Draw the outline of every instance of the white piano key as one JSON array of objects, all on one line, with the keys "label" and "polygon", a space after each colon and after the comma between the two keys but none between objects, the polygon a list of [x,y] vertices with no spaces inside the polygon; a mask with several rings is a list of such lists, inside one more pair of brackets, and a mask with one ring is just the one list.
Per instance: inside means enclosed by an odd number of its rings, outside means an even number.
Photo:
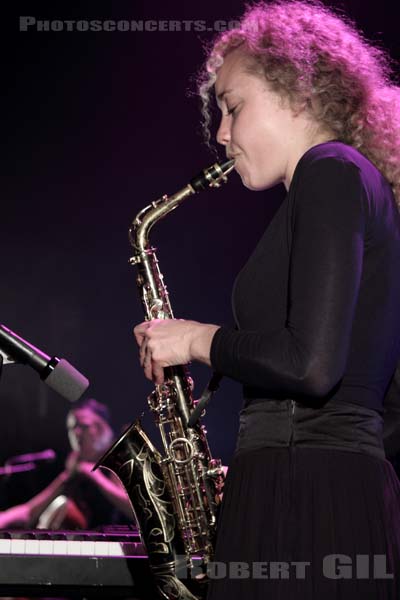
[{"label": "white piano key", "polygon": [[61,556],[66,555],[67,555],[67,540],[54,540],[53,543],[53,555]]},{"label": "white piano key", "polygon": [[39,554],[42,555],[52,555],[53,553],[53,540],[49,539],[50,540],[41,539],[39,544]]},{"label": "white piano key", "polygon": [[117,557],[124,556],[124,554],[121,543],[119,542],[115,542],[112,541],[108,542],[108,555],[113,557]]},{"label": "white piano key", "polygon": [[81,555],[90,556],[94,556],[95,548],[95,541],[86,540],[85,541],[81,543]]},{"label": "white piano key", "polygon": [[105,541],[95,541],[94,546],[94,556],[109,556],[109,547],[108,549],[109,542]]},{"label": "white piano key", "polygon": [[40,540],[31,539],[27,539],[25,545],[25,554],[31,554],[36,555],[34,554],[39,554],[39,550]]},{"label": "white piano key", "polygon": [[11,539],[11,544],[10,553],[13,554],[22,554],[22,556],[25,552],[25,544],[26,540],[24,539]]},{"label": "white piano key", "polygon": [[6,539],[2,538],[4,539],[0,539],[0,554],[9,554],[11,551],[11,539]]},{"label": "white piano key", "polygon": [[68,540],[67,543],[67,555],[72,556],[80,556],[81,554],[81,548],[82,542],[78,540]]}]

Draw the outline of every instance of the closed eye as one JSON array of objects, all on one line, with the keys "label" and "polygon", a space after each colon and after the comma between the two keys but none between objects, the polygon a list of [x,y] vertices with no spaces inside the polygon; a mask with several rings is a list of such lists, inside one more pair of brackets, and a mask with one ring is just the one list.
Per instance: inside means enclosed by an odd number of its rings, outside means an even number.
[{"label": "closed eye", "polygon": [[237,107],[237,105],[236,105],[231,108],[228,108],[227,106],[227,115],[235,114],[234,113]]}]

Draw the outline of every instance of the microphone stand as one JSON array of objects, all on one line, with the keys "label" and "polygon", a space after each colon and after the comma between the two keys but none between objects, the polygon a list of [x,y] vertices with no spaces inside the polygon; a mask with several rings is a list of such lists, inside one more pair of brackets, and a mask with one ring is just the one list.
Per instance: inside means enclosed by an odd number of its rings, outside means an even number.
[{"label": "microphone stand", "polygon": [[16,473],[27,472],[34,470],[37,468],[36,464],[32,462],[19,464],[11,465],[5,465],[4,467],[0,467],[0,476],[7,476],[12,475]]}]

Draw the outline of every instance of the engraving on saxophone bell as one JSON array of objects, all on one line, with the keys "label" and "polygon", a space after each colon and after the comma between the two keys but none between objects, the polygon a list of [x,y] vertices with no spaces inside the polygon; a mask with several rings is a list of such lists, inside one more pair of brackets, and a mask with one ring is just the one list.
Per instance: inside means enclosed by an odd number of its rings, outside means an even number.
[{"label": "engraving on saxophone bell", "polygon": [[[201,557],[204,573],[208,562],[212,561],[217,512],[223,481],[223,474],[220,461],[212,457],[204,427],[198,423],[189,429],[188,421],[194,408],[193,381],[186,366],[166,368],[164,384],[156,385],[147,400],[159,431],[164,451],[160,454],[143,430],[139,421],[135,421],[98,462],[95,468],[102,466],[114,472],[127,490],[147,553],[154,580],[157,598],[168,600],[195,600],[205,591],[196,590],[197,597],[176,577],[177,557],[184,558],[190,575],[193,564],[193,558]],[[149,235],[153,226],[192,194],[218,186],[233,168],[234,161],[228,161],[223,164],[214,164],[195,177],[183,188],[171,196],[165,195],[145,207],[136,215],[129,230],[129,238],[135,252],[129,263],[138,267],[137,284],[146,320],[174,318],[166,286],[159,268],[156,251],[149,243]]]}]

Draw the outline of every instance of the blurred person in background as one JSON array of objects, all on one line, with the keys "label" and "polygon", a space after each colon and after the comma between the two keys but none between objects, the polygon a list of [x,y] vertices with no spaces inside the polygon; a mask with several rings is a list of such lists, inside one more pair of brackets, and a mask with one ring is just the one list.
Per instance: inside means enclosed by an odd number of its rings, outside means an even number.
[{"label": "blurred person in background", "polygon": [[0,513],[0,529],[24,527],[54,529],[64,528],[77,529],[90,529],[103,525],[132,522],[134,518],[129,499],[119,480],[110,472],[92,471],[96,462],[110,446],[114,435],[110,423],[108,408],[94,399],[85,399],[73,407],[67,415],[66,424],[71,451],[66,460],[64,470],[44,489],[25,503],[14,506]]}]

